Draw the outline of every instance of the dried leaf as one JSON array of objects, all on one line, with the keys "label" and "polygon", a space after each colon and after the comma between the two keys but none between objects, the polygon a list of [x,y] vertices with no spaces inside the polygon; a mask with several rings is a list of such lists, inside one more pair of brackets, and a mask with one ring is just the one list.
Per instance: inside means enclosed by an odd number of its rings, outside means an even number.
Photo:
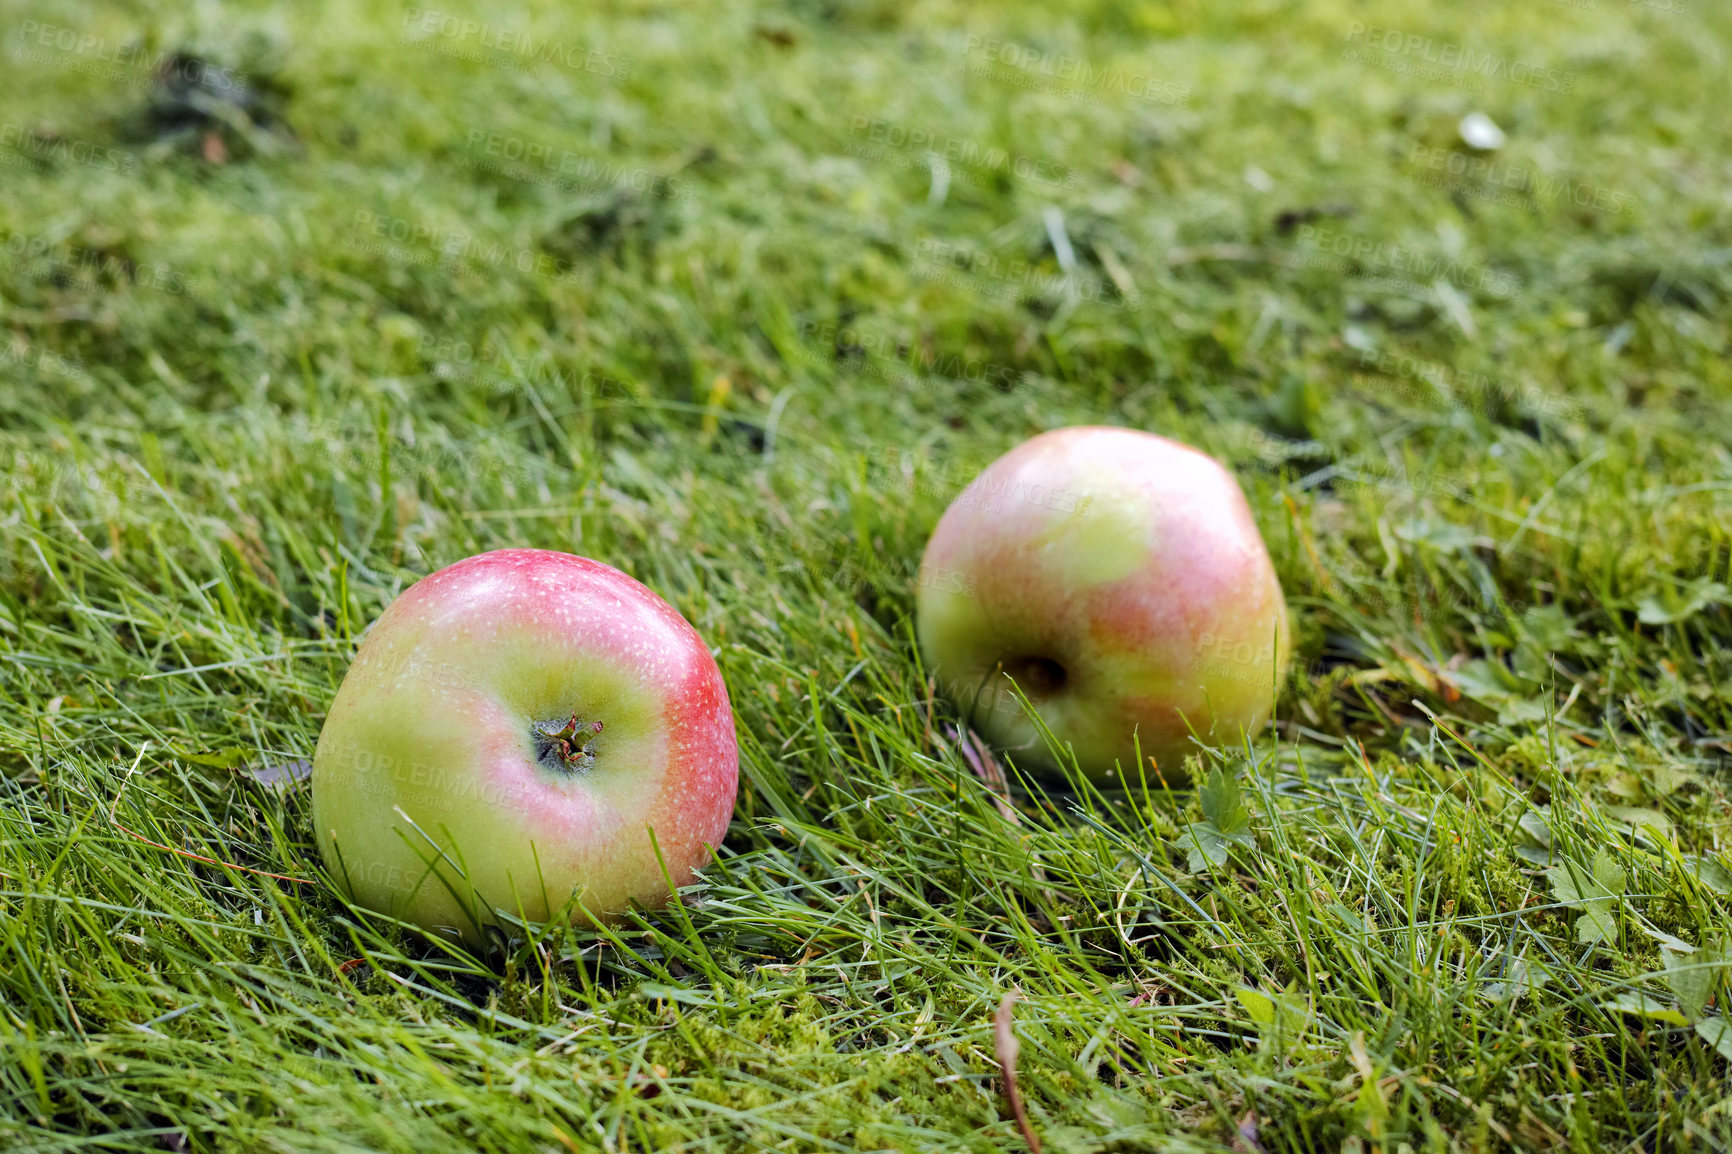
[{"label": "dried leaf", "polygon": [[1247,1111],[1237,1122],[1237,1137],[1234,1143],[1234,1148],[1247,1154],[1264,1154],[1264,1149],[1259,1141],[1259,1124],[1255,1111]]},{"label": "dried leaf", "polygon": [[1041,1145],[1028,1120],[1018,1086],[1016,1068],[1020,1045],[1014,1033],[1013,1008],[1017,998],[1016,993],[1005,994],[995,1017],[995,1050],[1003,1078],[1005,1093],[1022,1136],[1032,1154],[1041,1154]]},{"label": "dried leaf", "polygon": [[972,729],[958,730],[953,727],[952,733],[961,754],[972,770],[989,787],[999,811],[1008,823],[1015,826],[1020,824],[1019,814],[1009,800],[1010,794],[1007,776],[989,748]]},{"label": "dried leaf", "polygon": [[310,759],[300,758],[278,763],[266,763],[247,770],[248,776],[260,784],[268,786],[290,786],[311,776],[313,764]]}]

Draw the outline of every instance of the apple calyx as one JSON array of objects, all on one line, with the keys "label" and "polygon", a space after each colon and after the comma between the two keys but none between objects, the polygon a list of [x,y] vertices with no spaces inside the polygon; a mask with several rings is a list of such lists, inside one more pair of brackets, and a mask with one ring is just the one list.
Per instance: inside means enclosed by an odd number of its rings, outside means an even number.
[{"label": "apple calyx", "polygon": [[532,724],[532,735],[536,741],[538,760],[564,771],[575,773],[587,770],[593,766],[595,758],[590,748],[596,736],[602,732],[603,724],[599,721],[583,722],[575,711],[567,721],[536,722]]},{"label": "apple calyx", "polygon": [[1005,659],[999,663],[1001,669],[1012,677],[1027,697],[1035,702],[1052,697],[1064,689],[1069,679],[1068,671],[1063,664],[1048,657],[1032,655],[1025,655]]}]

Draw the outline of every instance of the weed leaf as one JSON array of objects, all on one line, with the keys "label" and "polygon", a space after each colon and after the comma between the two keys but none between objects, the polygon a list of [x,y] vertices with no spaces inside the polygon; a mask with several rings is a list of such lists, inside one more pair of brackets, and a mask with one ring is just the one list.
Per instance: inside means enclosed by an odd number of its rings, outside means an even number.
[{"label": "weed leaf", "polygon": [[1243,803],[1242,792],[1236,779],[1217,766],[1199,791],[1199,801],[1205,817],[1221,834],[1230,838],[1249,830],[1249,814]]},{"label": "weed leaf", "polygon": [[1732,1061],[1732,1022],[1724,1017],[1716,1017],[1697,1022],[1695,1028],[1699,1035],[1729,1061]]}]

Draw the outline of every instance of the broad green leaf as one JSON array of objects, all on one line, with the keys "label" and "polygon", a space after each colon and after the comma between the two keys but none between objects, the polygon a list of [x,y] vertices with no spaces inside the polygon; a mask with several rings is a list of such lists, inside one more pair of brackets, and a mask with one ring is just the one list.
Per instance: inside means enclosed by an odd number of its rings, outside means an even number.
[{"label": "broad green leaf", "polygon": [[1585,943],[1603,942],[1610,944],[1615,942],[1617,938],[1616,920],[1608,910],[1594,906],[1584,910],[1576,925],[1578,941]]},{"label": "broad green leaf", "polygon": [[1518,646],[1512,655],[1511,664],[1513,670],[1518,676],[1535,683],[1543,683],[1550,677],[1551,669],[1552,651],[1541,648],[1525,638]]},{"label": "broad green leaf", "polygon": [[1684,620],[1712,604],[1723,604],[1728,602],[1728,588],[1723,584],[1706,579],[1699,579],[1676,591],[1667,591],[1642,597],[1637,602],[1638,620],[1645,624],[1670,624]]},{"label": "broad green leaf", "polygon": [[1446,673],[1445,677],[1467,696],[1498,710],[1501,723],[1508,724],[1524,721],[1541,721],[1547,716],[1547,697],[1535,696],[1537,684],[1506,667],[1501,661],[1476,659]]},{"label": "broad green leaf", "polygon": [[1270,997],[1260,991],[1241,986],[1237,991],[1237,997],[1253,1021],[1263,1026],[1274,1026],[1277,1017],[1276,1004]]},{"label": "broad green leaf", "polygon": [[1693,856],[1684,859],[1686,866],[1697,880],[1711,891],[1722,896],[1732,894],[1732,871],[1713,858],[1702,856]]},{"label": "broad green leaf", "polygon": [[1554,710],[1544,696],[1536,697],[1512,697],[1506,700],[1499,706],[1498,717],[1500,725],[1509,726],[1525,723],[1544,722]]},{"label": "broad green leaf", "polygon": [[1531,687],[1519,678],[1500,662],[1478,659],[1466,662],[1456,669],[1446,672],[1445,676],[1463,693],[1478,700],[1493,704],[1502,703],[1527,692]]},{"label": "broad green leaf", "polygon": [[1549,867],[1556,859],[1556,855],[1549,849],[1543,849],[1525,845],[1514,847],[1514,853],[1525,861],[1536,867]]},{"label": "broad green leaf", "polygon": [[1356,933],[1362,934],[1369,933],[1370,927],[1365,919],[1357,912],[1338,902],[1331,905],[1330,909],[1336,917]]},{"label": "broad green leaf", "polygon": [[1689,1021],[1677,1011],[1656,998],[1640,993],[1626,993],[1602,1003],[1602,1008],[1633,1014],[1649,1019],[1679,1026],[1689,1025]]},{"label": "broad green leaf", "polygon": [[1569,615],[1557,604],[1529,608],[1523,615],[1521,622],[1522,631],[1542,652],[1553,653],[1563,652],[1570,647],[1572,639],[1579,636]]},{"label": "broad green leaf", "polygon": [[1549,806],[1542,806],[1537,809],[1525,811],[1517,821],[1520,829],[1534,839],[1539,845],[1549,848],[1552,843],[1552,834],[1547,819],[1549,815]]},{"label": "broad green leaf", "polygon": [[1608,903],[1615,895],[1605,887],[1593,876],[1585,873],[1580,866],[1570,861],[1547,870],[1547,876],[1551,884],[1554,897],[1559,901],[1573,906],[1591,903]]},{"label": "broad green leaf", "polygon": [[1677,953],[1663,948],[1661,952],[1666,966],[1665,977],[1686,1015],[1693,1019],[1702,1017],[1713,991],[1717,975],[1717,966],[1710,960],[1702,959],[1688,953]]},{"label": "broad green leaf", "polygon": [[1696,1023],[1695,1029],[1703,1039],[1729,1061],[1732,1061],[1732,1022],[1724,1017],[1715,1017]]},{"label": "broad green leaf", "polygon": [[1643,933],[1657,942],[1662,946],[1662,950],[1685,954],[1693,953],[1696,948],[1675,936],[1650,925],[1645,922],[1638,920],[1638,927]]},{"label": "broad green leaf", "polygon": [[1596,853],[1593,862],[1594,877],[1607,896],[1622,896],[1626,889],[1627,879],[1626,871],[1608,854],[1602,849]]},{"label": "broad green leaf", "polygon": [[1567,862],[1546,871],[1555,899],[1583,911],[1577,922],[1577,938],[1584,943],[1616,941],[1616,922],[1612,912],[1615,899],[1625,891],[1626,873],[1603,850],[1595,854],[1592,875],[1585,874],[1578,865]]},{"label": "broad green leaf", "polygon": [[1311,1014],[1309,1008],[1290,990],[1268,992],[1248,987],[1238,987],[1236,996],[1248,1015],[1259,1026],[1263,1047],[1280,1046],[1285,1049],[1296,1043],[1311,1027]]},{"label": "broad green leaf", "polygon": [[[1150,1110],[1138,1102],[1109,1092],[1103,1089],[1088,1101],[1086,1110],[1102,1129],[1111,1130],[1127,1128],[1144,1124],[1149,1120]],[[1075,1149],[1090,1149],[1097,1148],[1090,1131],[1082,1128],[1075,1128]]]},{"label": "broad green leaf", "polygon": [[1668,796],[1696,779],[1696,775],[1687,770],[1674,765],[1664,764],[1645,766],[1642,772],[1648,783],[1658,796]]},{"label": "broad green leaf", "polygon": [[1557,901],[1572,905],[1588,900],[1582,892],[1583,885],[1578,874],[1568,862],[1551,868],[1546,875],[1550,883],[1553,896]]},{"label": "broad green leaf", "polygon": [[1205,817],[1223,835],[1229,836],[1249,829],[1249,814],[1243,802],[1241,789],[1235,777],[1217,767],[1199,790],[1199,802]]},{"label": "broad green leaf", "polygon": [[1668,841],[1672,833],[1672,822],[1663,814],[1650,808],[1617,806],[1607,807],[1606,812],[1618,820],[1639,828],[1651,830],[1656,837]]},{"label": "broad green leaf", "polygon": [[1508,962],[1505,980],[1483,983],[1480,991],[1483,996],[1494,1001],[1502,1001],[1520,997],[1550,980],[1550,974],[1541,966],[1530,963],[1526,958],[1511,958]]},{"label": "broad green leaf", "polygon": [[1410,543],[1427,546],[1441,553],[1465,553],[1485,540],[1465,526],[1432,518],[1418,518],[1394,527],[1396,536]]},{"label": "broad green leaf", "polygon": [[174,753],[181,758],[199,765],[222,769],[232,769],[244,763],[252,752],[240,746],[228,746],[217,749],[205,751],[195,751],[177,748]]},{"label": "broad green leaf", "polygon": [[1210,866],[1219,867],[1225,864],[1228,858],[1228,841],[1209,823],[1191,823],[1177,840],[1178,847],[1188,850],[1187,867],[1192,874],[1202,872]]},{"label": "broad green leaf", "polygon": [[659,999],[697,1006],[714,1007],[719,1003],[715,994],[702,990],[651,982],[641,982],[636,988],[637,995],[646,1000]]}]

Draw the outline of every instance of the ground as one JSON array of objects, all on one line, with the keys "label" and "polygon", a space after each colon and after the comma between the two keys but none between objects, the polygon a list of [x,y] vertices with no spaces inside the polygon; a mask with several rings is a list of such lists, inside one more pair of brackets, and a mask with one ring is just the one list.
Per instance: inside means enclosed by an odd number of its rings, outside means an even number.
[{"label": "ground", "polygon": [[[1726,1149],[1732,593],[1731,126],[1724,101],[1732,18],[1698,0],[1342,4],[800,0],[752,5],[637,2],[436,10],[391,6],[11,5],[0,41],[0,1132],[7,1150],[557,1151],[1021,1149],[995,1049],[994,1012],[1012,991],[1020,1093],[1046,1150]],[[536,926],[508,948],[477,957],[347,906],[322,879],[301,772],[362,629],[411,581],[468,554],[506,545],[573,550],[624,568],[672,601],[713,645],[731,691],[743,753],[739,807],[720,857],[680,905],[608,933]],[[1294,612],[1295,656],[1271,729],[1191,764],[1206,788],[1097,789],[1018,773],[1008,803],[918,663],[912,570],[938,514],[981,465],[1037,431],[1081,422],[1152,429],[1217,454],[1245,487]]]}]

